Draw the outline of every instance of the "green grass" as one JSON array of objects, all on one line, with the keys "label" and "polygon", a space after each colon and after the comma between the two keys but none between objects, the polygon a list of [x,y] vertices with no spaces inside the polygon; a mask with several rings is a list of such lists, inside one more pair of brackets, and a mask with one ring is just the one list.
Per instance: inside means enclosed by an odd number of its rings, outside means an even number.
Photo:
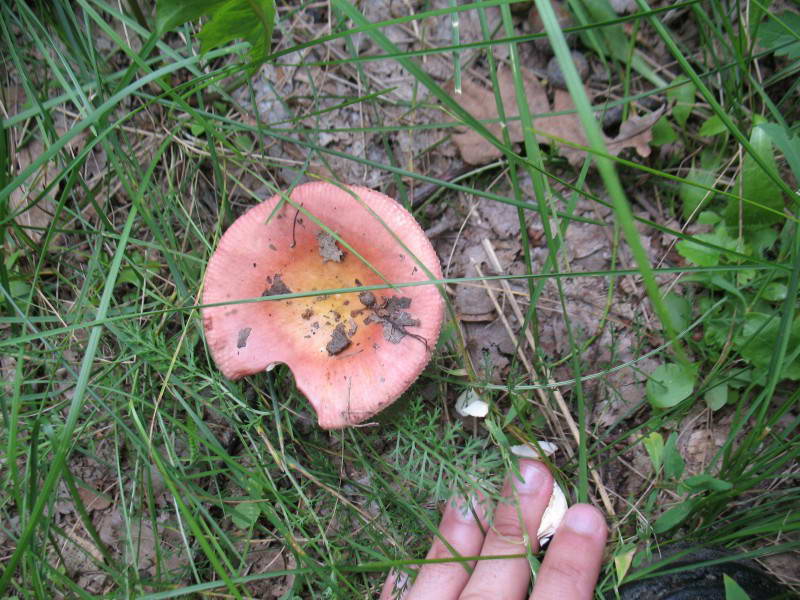
[{"label": "green grass", "polygon": [[[0,6],[2,86],[19,88],[22,102],[5,106],[0,151],[0,341],[3,462],[0,477],[0,548],[4,549],[0,597],[96,597],[259,596],[258,586],[284,584],[300,598],[374,597],[388,569],[420,562],[435,531],[442,504],[455,490],[480,489],[493,498],[513,461],[507,449],[522,440],[555,439],[566,448],[553,460],[569,500],[600,503],[599,479],[616,505],[600,591],[611,593],[620,584],[613,560],[636,550],[624,581],[648,576],[644,562],[677,539],[719,545],[739,555],[762,556],[800,549],[798,405],[800,239],[793,152],[799,153],[796,66],[780,59],[780,50],[757,44],[760,28],[781,14],[755,1],[746,15],[718,0],[678,5],[697,30],[689,44],[642,0],[637,14],[621,18],[591,2],[574,2],[575,34],[600,50],[626,110],[649,96],[679,95],[685,113],[672,106],[665,121],[683,147],[683,156],[612,157],[605,148],[590,100],[569,61],[565,37],[546,1],[537,1],[546,32],[519,35],[510,6],[499,2],[443,3],[385,23],[371,23],[356,3],[334,0],[329,21],[305,28],[296,19],[311,14],[312,4],[279,3],[273,63],[308,76],[310,94],[284,99],[289,117],[282,123],[241,121],[235,87],[248,84],[247,45],[239,42],[198,55],[195,23],[160,38],[112,2],[39,3],[16,1]],[[220,376],[205,347],[198,307],[204,267],[223,231],[244,208],[262,200],[259,189],[278,191],[308,170],[337,172],[345,164],[378,176],[408,205],[415,185],[438,184],[437,194],[415,212],[425,221],[425,207],[455,204],[458,195],[513,205],[522,221],[532,211],[542,215],[546,256],[539,264],[525,225],[520,238],[526,293],[522,307],[535,338],[554,313],[536,308],[547,286],[558,290],[562,313],[569,314],[565,283],[580,277],[604,279],[611,304],[623,279],[638,275],[654,320],[605,323],[612,331],[609,364],[597,368],[584,356],[592,341],[567,317],[566,356],[531,353],[532,375],[514,358],[508,379],[497,384],[475,374],[455,323],[446,324],[433,360],[417,384],[378,418],[381,426],[322,432],[286,367],[231,383]],[[462,78],[477,59],[497,78],[492,48],[509,46],[508,63],[520,65],[520,45],[545,36],[553,46],[586,133],[593,162],[575,170],[538,143],[532,114],[522,110],[523,146],[498,138],[458,103],[425,68],[425,59],[446,60]],[[595,384],[651,358],[661,363],[694,363],[698,371],[691,396],[671,407],[656,410],[643,400],[606,427],[592,422],[600,399]],[[495,167],[475,169],[452,181],[426,169],[426,153],[407,163],[393,150],[397,136],[438,130],[445,145],[453,124],[421,115],[435,105],[492,142],[503,154]],[[727,436],[704,470],[725,486],[691,479],[670,439],[708,400],[711,389],[725,389],[725,405],[703,415],[710,425],[725,424]],[[470,44],[404,48],[385,34],[389,25],[423,29],[439,17],[454,21],[459,11],[475,11],[484,39]],[[614,266],[599,272],[575,272],[567,259],[566,232],[587,219],[608,229]],[[656,467],[645,471],[642,495],[626,497],[613,480],[648,435],[666,444]],[[641,187],[681,224],[708,219],[727,233],[701,237],[643,218],[630,198]],[[673,234],[687,263],[673,267],[651,264],[641,231]],[[412,83],[411,100],[401,100],[363,69],[369,61],[402,65]],[[453,400],[468,386],[481,391],[493,407],[483,424],[462,424],[454,415]],[[385,160],[347,152],[319,140],[326,133],[363,135],[385,150]],[[625,26],[658,40],[674,58],[667,71],[655,71]],[[318,86],[314,76],[322,71],[359,84],[347,98]],[[691,303],[687,319],[669,303],[666,287],[678,276]],[[47,178],[17,206],[12,193],[47,164]],[[577,214],[579,199],[614,209],[605,221]],[[341,127],[330,117],[345,109],[360,111],[360,125]],[[273,551],[272,570],[252,569],[255,548]],[[782,133],[765,146],[754,127],[769,121]],[[41,155],[19,166],[20,147],[41,142]],[[634,332],[633,361],[622,359],[618,339]],[[580,431],[574,438],[558,406],[562,395]],[[33,226],[21,220],[39,205],[51,215]],[[270,155],[273,141],[292,144],[293,156]],[[704,203],[686,210],[687,189],[699,190]],[[373,52],[357,55],[355,36],[370,38]],[[714,117],[720,124],[716,135],[700,136],[700,127]],[[501,19],[493,31],[486,12],[499,3]],[[549,376],[565,364],[569,375],[551,386]],[[75,577],[78,560],[95,579]],[[531,182],[535,200],[525,193],[525,178]],[[682,81],[693,94],[676,94]],[[453,42],[465,33],[453,26]]]}]

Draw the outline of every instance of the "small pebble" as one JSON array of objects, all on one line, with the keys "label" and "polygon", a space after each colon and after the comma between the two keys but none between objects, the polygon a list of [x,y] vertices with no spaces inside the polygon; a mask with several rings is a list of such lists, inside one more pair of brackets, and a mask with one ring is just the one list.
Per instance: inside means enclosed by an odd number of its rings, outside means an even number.
[{"label": "small pebble", "polygon": [[[547,68],[547,73],[548,81],[555,87],[562,89],[566,89],[566,83],[557,58],[553,57],[549,62]],[[588,62],[582,53],[577,51],[572,51],[571,56],[580,77],[581,81],[585,81],[589,72],[589,67]]]}]

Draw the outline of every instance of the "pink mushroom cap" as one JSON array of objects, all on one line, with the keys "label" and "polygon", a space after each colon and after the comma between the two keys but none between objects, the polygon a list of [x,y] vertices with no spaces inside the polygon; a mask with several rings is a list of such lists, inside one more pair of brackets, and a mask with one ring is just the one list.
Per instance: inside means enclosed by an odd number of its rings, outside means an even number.
[{"label": "pink mushroom cap", "polygon": [[[427,237],[410,213],[390,197],[368,188],[317,182],[299,185],[290,193],[291,203],[277,195],[247,211],[224,233],[205,273],[203,305],[226,303],[202,309],[206,339],[215,362],[225,376],[234,380],[284,363],[292,370],[297,386],[311,402],[322,428],[340,428],[364,421],[396,400],[412,383],[428,363],[439,334],[444,314],[444,301],[435,283],[398,287],[391,285],[436,280],[442,277],[438,258]],[[256,297],[303,292],[320,292],[309,296],[235,304],[230,303]],[[331,290],[379,285],[369,292],[327,292]]]}]

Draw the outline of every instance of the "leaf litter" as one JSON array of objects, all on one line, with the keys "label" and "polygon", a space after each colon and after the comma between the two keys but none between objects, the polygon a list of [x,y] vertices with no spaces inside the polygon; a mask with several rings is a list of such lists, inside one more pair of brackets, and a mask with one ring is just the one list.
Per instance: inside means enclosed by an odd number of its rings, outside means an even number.
[{"label": "leaf litter", "polygon": [[[538,142],[551,145],[575,167],[586,159],[586,151],[573,146],[588,147],[588,142],[571,96],[568,91],[558,88],[554,89],[552,106],[548,98],[546,88],[536,75],[529,69],[522,67],[520,71],[524,93]],[[500,97],[504,110],[505,122],[501,123],[494,92],[490,87],[472,78],[464,81],[461,94],[451,92],[451,96],[477,119],[490,122],[484,124],[495,137],[503,141],[502,130],[505,123],[511,143],[520,143],[524,138],[513,74],[510,67],[503,65],[496,71]],[[632,117],[621,124],[619,134],[613,138],[603,135],[608,152],[615,156],[627,148],[634,148],[641,157],[649,156],[653,125],[660,119],[666,109],[662,107],[645,115]],[[472,165],[482,165],[502,156],[501,151],[474,129],[458,127],[452,138],[465,162]],[[592,98],[592,93],[587,87],[587,94]]]}]

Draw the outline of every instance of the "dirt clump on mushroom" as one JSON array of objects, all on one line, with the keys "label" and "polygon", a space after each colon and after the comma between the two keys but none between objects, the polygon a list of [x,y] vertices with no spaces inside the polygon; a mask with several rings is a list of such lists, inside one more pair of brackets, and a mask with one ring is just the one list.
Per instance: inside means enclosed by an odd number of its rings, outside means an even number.
[{"label": "dirt clump on mushroom", "polygon": [[351,341],[347,336],[345,331],[344,324],[340,323],[334,329],[331,336],[331,339],[326,346],[326,349],[329,355],[332,356],[339,354],[351,345]]},{"label": "dirt clump on mushroom", "polygon": [[288,286],[284,283],[280,274],[276,273],[272,278],[267,277],[267,282],[270,287],[266,288],[262,295],[263,296],[270,296],[287,294],[291,294],[292,292]]},{"label": "dirt clump on mushroom", "polygon": [[319,253],[322,258],[324,263],[329,261],[338,263],[342,261],[345,253],[338,247],[335,239],[332,235],[325,231],[319,231],[316,236],[319,246]]},{"label": "dirt clump on mushroom", "polygon": [[383,325],[383,335],[386,340],[397,345],[407,335],[423,342],[427,349],[427,340],[407,331],[405,327],[419,327],[421,323],[419,319],[414,319],[409,313],[404,310],[410,307],[412,301],[409,297],[393,296],[389,298],[382,297],[382,301],[379,305],[371,292],[363,292],[359,295],[359,299],[364,306],[371,309],[371,313],[364,320],[365,325],[379,323]]},{"label": "dirt clump on mushroom", "polygon": [[253,329],[249,327],[245,327],[247,328],[243,328],[239,331],[237,343],[237,348],[242,348],[246,347],[247,342],[247,338],[248,338],[252,330]]}]

